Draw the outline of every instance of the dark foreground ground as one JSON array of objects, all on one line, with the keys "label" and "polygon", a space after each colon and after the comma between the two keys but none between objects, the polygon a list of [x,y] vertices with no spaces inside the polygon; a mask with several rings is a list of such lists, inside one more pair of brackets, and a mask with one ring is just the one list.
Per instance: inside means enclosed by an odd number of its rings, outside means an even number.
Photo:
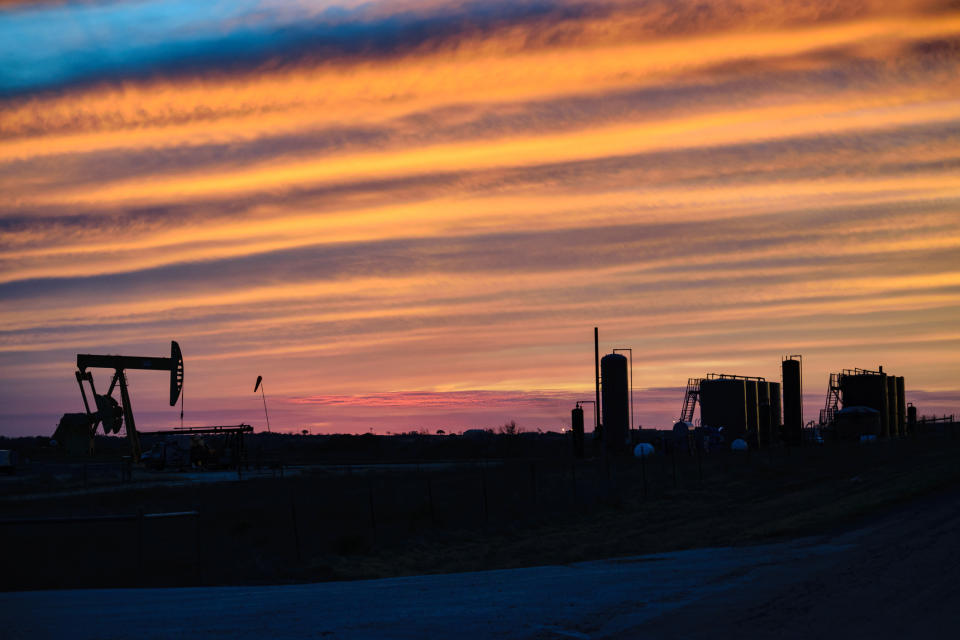
[{"label": "dark foreground ground", "polygon": [[[960,484],[960,429],[868,444],[842,443],[798,449],[776,448],[755,452],[712,452],[707,456],[660,453],[645,461],[619,460],[606,469],[599,459],[579,461],[541,454],[538,458],[494,458],[413,464],[307,465],[274,478],[271,470],[241,474],[227,472],[153,473],[135,469],[132,480],[121,482],[116,474],[96,475],[97,465],[35,463],[36,470],[0,479],[0,548],[4,549],[0,591],[129,587],[208,587],[385,578],[578,563],[609,558],[708,548],[760,545],[835,531]],[[524,439],[502,438],[503,452]],[[154,514],[191,514],[158,520]]]},{"label": "dark foreground ground", "polygon": [[955,487],[878,518],[856,529],[819,537],[817,544],[835,545],[836,551],[754,567],[745,574],[746,583],[715,597],[706,597],[634,627],[615,634],[616,638],[644,637],[698,639],[739,635],[762,638],[956,638],[960,632],[960,590],[956,587],[960,569],[960,490]]},{"label": "dark foreground ground", "polygon": [[699,549],[610,560],[506,570],[340,582],[270,586],[44,591],[0,594],[0,610],[7,638],[71,637],[76,638],[266,637],[387,638],[726,638],[955,638],[960,617],[960,592],[955,588],[960,566],[960,487],[951,486],[861,522],[857,527],[771,544]]}]

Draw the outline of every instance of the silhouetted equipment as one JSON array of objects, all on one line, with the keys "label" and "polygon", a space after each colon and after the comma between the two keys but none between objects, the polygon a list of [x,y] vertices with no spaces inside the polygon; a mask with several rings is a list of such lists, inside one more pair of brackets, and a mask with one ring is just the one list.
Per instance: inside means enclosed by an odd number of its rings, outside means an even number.
[{"label": "silhouetted equipment", "polygon": [[897,407],[897,400],[896,377],[887,375],[886,379],[887,389],[887,408],[888,414],[887,419],[889,426],[889,432],[892,437],[903,435],[899,431],[899,426],[898,421],[899,411]]},{"label": "silhouetted equipment", "polygon": [[629,416],[629,428],[628,433],[632,433],[634,425],[633,406],[633,378],[632,355],[632,348],[614,348],[611,353],[625,352],[629,353],[628,359],[629,361],[629,398],[628,402]]},{"label": "silhouetted equipment", "polygon": [[879,434],[881,426],[880,412],[872,408],[863,406],[849,406],[837,411],[833,425],[837,439],[843,441],[858,441],[865,436],[875,437]]},{"label": "silhouetted equipment", "polygon": [[95,428],[92,417],[86,413],[69,413],[62,416],[52,438],[56,445],[61,447],[73,456],[92,455],[94,442],[93,435]]},{"label": "silhouetted equipment", "polygon": [[626,448],[629,435],[629,399],[628,366],[627,358],[619,354],[612,353],[604,356],[600,362],[602,386],[602,417],[604,446],[608,452],[620,452]]},{"label": "silhouetted equipment", "polygon": [[783,423],[784,439],[787,444],[795,446],[802,444],[803,438],[802,357],[798,355],[791,355],[782,361]]},{"label": "silhouetted equipment", "polygon": [[678,421],[673,426],[670,439],[669,438],[670,451],[676,453],[684,453],[688,454],[692,453],[693,439],[693,424],[683,421]]},{"label": "silhouetted equipment", "polygon": [[762,447],[769,447],[772,442],[771,429],[772,417],[772,413],[770,394],[770,383],[763,381],[757,381],[759,419],[758,417],[758,444]]},{"label": "silhouetted equipment", "polygon": [[915,430],[917,422],[917,409],[911,402],[907,406],[907,421],[908,429],[911,433]]},{"label": "silhouetted equipment", "polygon": [[699,392],[700,378],[688,378],[687,388],[685,393],[683,405],[680,417],[681,422],[693,423],[696,408],[699,396]]},{"label": "silhouetted equipment", "polygon": [[723,429],[728,440],[744,437],[747,430],[747,402],[746,379],[739,376],[710,374],[699,381],[699,399],[701,410],[701,425]]},{"label": "silhouetted equipment", "polygon": [[[191,440],[189,456],[191,465],[203,467],[236,467],[246,462],[246,451],[244,435],[253,432],[253,427],[246,424],[238,425],[223,425],[199,427],[186,427],[150,432],[150,435],[161,435],[190,436]],[[200,436],[204,435],[225,436],[224,446],[217,449],[210,447]],[[161,468],[168,462],[165,457],[160,460],[151,460],[154,466]]]},{"label": "silhouetted equipment", "polygon": [[883,372],[883,368],[879,367],[877,371],[862,369],[844,370],[838,376],[841,400],[843,408],[859,406],[872,408],[880,413],[880,437],[889,437],[897,433],[896,421],[899,411],[895,409],[891,412],[891,406],[896,407],[896,400],[897,392],[895,379],[892,384],[887,380],[892,377]]},{"label": "silhouetted equipment", "polygon": [[573,451],[576,458],[581,459],[584,457],[584,411],[578,402],[576,406],[572,411],[572,425]]},{"label": "silhouetted equipment", "polygon": [[[104,433],[118,433],[124,422],[134,461],[140,460],[140,445],[133,415],[125,373],[127,369],[168,371],[170,376],[169,391],[170,406],[174,406],[182,391],[184,372],[182,354],[176,341],[171,341],[171,357],[141,357],[108,355],[78,354],[76,377],[81,392],[86,414],[67,414],[62,417],[54,438],[72,453],[92,453],[94,435],[99,424],[103,424]],[[104,395],[97,394],[90,368],[102,368],[113,369],[114,373],[108,390]],[[96,411],[92,410],[83,384],[84,380],[89,384]],[[112,397],[112,393],[119,384],[121,399],[119,403]]]},{"label": "silhouetted equipment", "polygon": [[900,376],[896,378],[896,393],[898,413],[897,412],[898,433],[902,436],[907,434],[905,396],[905,381],[904,377]]},{"label": "silhouetted equipment", "polygon": [[829,380],[824,408],[820,410],[819,423],[820,427],[827,427],[833,424],[837,413],[840,407],[840,391],[839,378],[840,374],[831,373]]},{"label": "silhouetted equipment", "polygon": [[595,420],[595,426],[594,437],[602,437],[602,425],[600,421],[601,411],[601,380],[599,350],[598,328],[596,326],[594,329],[595,355],[595,389],[596,395],[594,408],[596,417]]},{"label": "silhouetted equipment", "polygon": [[745,379],[745,393],[747,426],[747,433],[759,434],[759,397],[758,380],[754,379]]},{"label": "silhouetted equipment", "polygon": [[770,435],[772,441],[780,438],[782,424],[781,409],[781,384],[778,382],[769,382],[770,412]]}]

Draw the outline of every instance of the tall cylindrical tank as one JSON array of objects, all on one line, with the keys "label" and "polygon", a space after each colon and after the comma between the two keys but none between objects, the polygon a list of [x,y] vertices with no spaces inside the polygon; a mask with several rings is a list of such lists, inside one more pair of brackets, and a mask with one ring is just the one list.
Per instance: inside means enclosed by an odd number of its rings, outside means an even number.
[{"label": "tall cylindrical tank", "polygon": [[750,434],[751,440],[759,434],[759,392],[757,380],[745,380],[746,429]]},{"label": "tall cylindrical tank", "polygon": [[910,403],[907,407],[907,426],[908,432],[912,433],[915,430],[917,421],[917,407]]},{"label": "tall cylindrical tank", "polygon": [[905,381],[904,377],[900,376],[896,378],[896,393],[898,413],[897,419],[898,421],[898,431],[901,436],[906,434],[906,422],[905,389]]},{"label": "tall cylindrical tank", "polygon": [[778,440],[781,436],[782,419],[781,416],[781,386],[779,382],[769,382],[770,406],[770,430],[771,440]]},{"label": "tall cylindrical tank", "polygon": [[897,400],[896,377],[887,375],[886,379],[887,393],[887,406],[889,431],[890,435],[895,437],[900,435],[898,428],[898,421],[899,411],[897,405]]},{"label": "tall cylindrical tank", "polygon": [[602,387],[601,391],[604,445],[608,451],[618,452],[626,448],[629,432],[629,402],[628,361],[625,356],[618,354],[607,354],[600,361]]},{"label": "tall cylindrical tank", "polygon": [[572,410],[572,425],[573,451],[576,458],[582,459],[584,456],[584,411],[579,405]]},{"label": "tall cylindrical tank", "polygon": [[803,418],[802,399],[802,381],[801,360],[787,359],[782,362],[782,377],[784,438],[787,443],[793,445],[800,445],[802,441]]},{"label": "tall cylindrical tank", "polygon": [[728,441],[744,437],[747,426],[746,387],[744,379],[717,378],[701,380],[699,390],[699,398],[701,409],[701,422],[703,426],[707,426],[724,429],[727,434]]}]

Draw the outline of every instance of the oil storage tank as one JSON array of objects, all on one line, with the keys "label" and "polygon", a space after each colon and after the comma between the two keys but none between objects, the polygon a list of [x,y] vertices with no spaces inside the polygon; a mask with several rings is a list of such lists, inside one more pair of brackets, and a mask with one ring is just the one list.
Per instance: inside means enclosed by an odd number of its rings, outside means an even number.
[{"label": "oil storage tank", "polygon": [[745,387],[746,413],[747,415],[747,430],[757,432],[759,423],[759,397],[757,380],[747,379],[744,381]]},{"label": "oil storage tank", "polygon": [[571,422],[574,454],[576,458],[581,459],[584,457],[584,412],[582,407],[578,404],[572,411],[571,418]]},{"label": "oil storage tank", "polygon": [[761,447],[768,447],[771,443],[771,423],[772,413],[770,405],[770,383],[763,381],[757,381],[758,401],[758,441]]},{"label": "oil storage tank", "polygon": [[898,432],[901,436],[906,435],[906,418],[905,381],[904,377],[900,376],[896,378],[896,394],[898,413],[897,417],[898,423]]},{"label": "oil storage tank", "polygon": [[869,407],[879,412],[881,437],[889,437],[890,431],[888,401],[888,387],[886,374],[881,371],[856,370],[845,370],[840,376],[839,383],[841,400],[844,408],[858,406]]},{"label": "oil storage tank", "polygon": [[614,353],[605,355],[600,361],[602,387],[601,388],[601,397],[604,446],[611,452],[617,452],[626,451],[629,434],[629,396],[628,361],[625,356]]},{"label": "oil storage tank", "polygon": [[777,382],[769,382],[770,410],[770,431],[771,441],[776,440],[780,437],[782,424],[781,411],[781,385]]},{"label": "oil storage tank", "polygon": [[803,417],[802,412],[802,379],[801,360],[792,358],[782,360],[783,426],[784,439],[788,444],[796,446],[802,443]]},{"label": "oil storage tank", "polygon": [[701,410],[701,424],[706,426],[724,429],[728,441],[744,437],[747,427],[746,379],[726,378],[720,378],[707,378],[700,381],[699,392],[699,398]]},{"label": "oil storage tank", "polygon": [[889,433],[891,437],[900,435],[899,428],[898,418],[899,412],[897,406],[897,397],[896,376],[886,376],[887,392],[887,401]]}]

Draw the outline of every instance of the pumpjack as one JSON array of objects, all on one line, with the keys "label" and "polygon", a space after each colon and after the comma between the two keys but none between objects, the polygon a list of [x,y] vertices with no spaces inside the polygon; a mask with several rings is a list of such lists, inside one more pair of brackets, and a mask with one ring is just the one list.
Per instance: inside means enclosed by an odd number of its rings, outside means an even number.
[{"label": "pumpjack", "polygon": [[[63,416],[53,438],[73,454],[92,454],[94,438],[97,428],[101,423],[105,434],[118,433],[124,424],[134,462],[139,461],[141,454],[141,448],[133,414],[125,370],[169,371],[169,406],[175,406],[183,388],[184,370],[182,354],[177,341],[171,341],[170,357],[149,357],[83,354],[77,354],[77,370],[75,374],[82,396],[85,413],[70,413]],[[97,393],[91,371],[92,368],[114,369],[114,373],[107,392],[101,395]],[[92,408],[83,382],[88,383],[93,401]],[[111,395],[119,385],[120,403]]]}]

